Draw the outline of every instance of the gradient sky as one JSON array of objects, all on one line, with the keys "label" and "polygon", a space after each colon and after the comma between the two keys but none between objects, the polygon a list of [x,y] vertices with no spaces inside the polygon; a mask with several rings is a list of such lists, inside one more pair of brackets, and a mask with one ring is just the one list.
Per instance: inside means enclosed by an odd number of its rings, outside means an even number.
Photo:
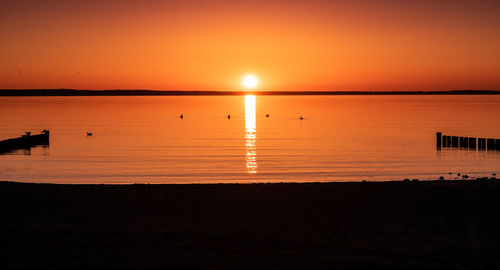
[{"label": "gradient sky", "polygon": [[400,90],[496,89],[500,89],[500,1],[423,0],[417,1],[372,0],[336,1],[230,1],[134,1],[122,0],[10,1],[0,2],[0,88],[146,89],[179,90],[241,90],[241,77],[250,72],[260,77],[259,90]]}]

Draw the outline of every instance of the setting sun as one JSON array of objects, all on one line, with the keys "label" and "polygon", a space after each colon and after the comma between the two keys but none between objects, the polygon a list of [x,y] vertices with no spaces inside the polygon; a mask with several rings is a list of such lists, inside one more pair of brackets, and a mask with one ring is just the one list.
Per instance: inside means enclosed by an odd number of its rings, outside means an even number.
[{"label": "setting sun", "polygon": [[243,86],[248,89],[250,89],[255,88],[258,84],[258,78],[256,76],[252,75],[247,75],[243,78],[242,82]]}]

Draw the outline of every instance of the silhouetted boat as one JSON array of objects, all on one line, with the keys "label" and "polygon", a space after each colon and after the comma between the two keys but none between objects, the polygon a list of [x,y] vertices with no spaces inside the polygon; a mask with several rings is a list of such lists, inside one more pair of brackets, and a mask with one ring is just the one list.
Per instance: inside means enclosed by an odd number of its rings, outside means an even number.
[{"label": "silhouetted boat", "polygon": [[49,145],[49,138],[50,132],[47,130],[42,130],[41,134],[31,135],[31,132],[26,132],[26,134],[20,137],[6,140],[0,141],[0,153],[4,153],[20,149],[29,149],[34,146],[41,145]]}]

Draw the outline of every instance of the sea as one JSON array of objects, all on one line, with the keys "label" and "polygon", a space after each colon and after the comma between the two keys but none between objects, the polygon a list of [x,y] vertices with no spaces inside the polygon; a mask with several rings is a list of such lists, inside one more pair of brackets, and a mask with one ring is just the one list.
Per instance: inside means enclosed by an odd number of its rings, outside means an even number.
[{"label": "sea", "polygon": [[437,148],[436,131],[445,135],[500,139],[500,95],[340,95],[260,96],[248,95],[244,96],[130,96],[0,97],[0,140],[18,137],[30,130],[34,135],[45,129],[50,130],[50,144],[0,154],[0,181],[79,184],[234,183],[364,181],[390,181],[407,179],[432,180],[441,177],[447,180],[461,179],[466,175],[468,180],[500,173],[500,151],[443,147]]}]

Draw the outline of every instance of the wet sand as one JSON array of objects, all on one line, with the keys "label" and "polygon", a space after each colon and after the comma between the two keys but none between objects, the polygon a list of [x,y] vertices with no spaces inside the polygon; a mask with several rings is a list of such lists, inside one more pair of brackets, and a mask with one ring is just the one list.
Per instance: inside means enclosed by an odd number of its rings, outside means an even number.
[{"label": "wet sand", "polygon": [[94,269],[98,268],[145,269],[311,269],[325,268],[358,269],[379,267],[402,269],[483,269],[500,267],[500,183],[496,181],[435,181],[427,182],[264,184],[151,185],[69,185],[0,183],[0,269]]}]

